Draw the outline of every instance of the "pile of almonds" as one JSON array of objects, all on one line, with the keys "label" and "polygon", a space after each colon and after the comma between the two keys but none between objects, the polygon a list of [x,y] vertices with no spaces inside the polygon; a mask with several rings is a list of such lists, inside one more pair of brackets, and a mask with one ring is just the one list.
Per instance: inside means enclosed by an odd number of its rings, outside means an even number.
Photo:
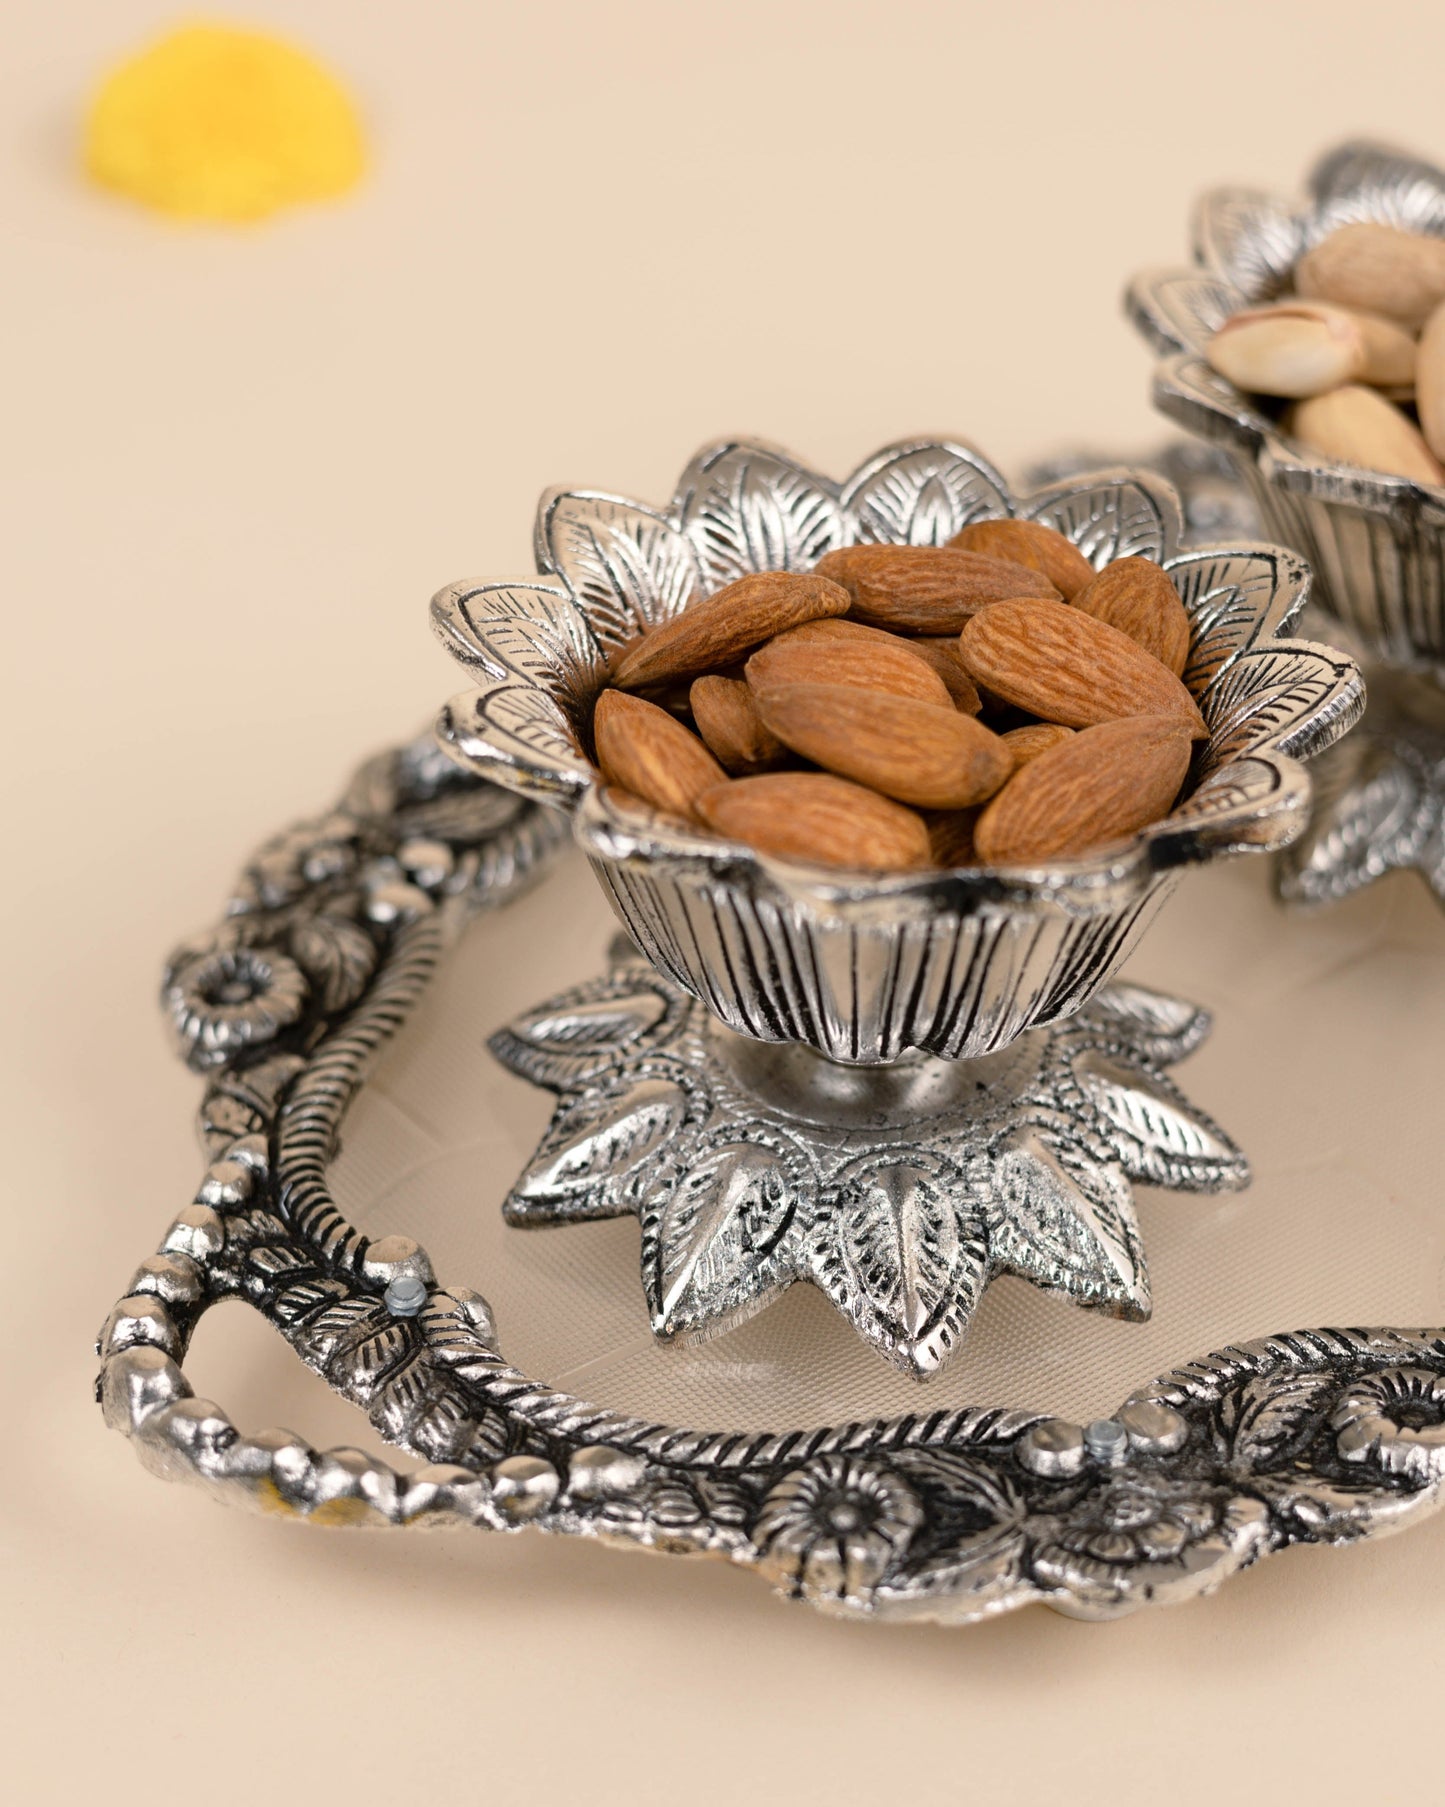
[{"label": "pile of almonds", "polygon": [[1067,538],[1038,523],[994,519],[968,526],[945,547],[853,546],[826,554],[812,573],[766,572],[744,577],[620,650],[591,721],[596,762],[608,784],[680,819],[779,857],[863,871],[1023,864],[1079,854],[1129,835],[1170,811],[1205,725],[1181,678],[1189,648],[1189,620],[1169,576],[1148,558],[1122,557],[1097,574]]},{"label": "pile of almonds", "polygon": [[1445,240],[1363,221],[1337,229],[1301,258],[1293,271],[1294,295],[1232,315],[1211,339],[1206,353],[1212,367],[1242,390],[1293,402],[1281,424],[1294,438],[1328,458],[1434,485],[1445,482]]}]

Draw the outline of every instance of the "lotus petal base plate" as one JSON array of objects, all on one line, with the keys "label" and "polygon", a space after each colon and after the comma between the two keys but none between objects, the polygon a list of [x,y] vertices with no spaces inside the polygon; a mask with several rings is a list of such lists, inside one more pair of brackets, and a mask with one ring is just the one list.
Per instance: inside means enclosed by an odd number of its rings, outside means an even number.
[{"label": "lotus petal base plate", "polygon": [[731,1032],[620,940],[610,974],[539,1004],[493,1037],[489,1046],[508,1068],[560,1094],[549,1129],[503,1207],[509,1223],[526,1228],[635,1214],[642,1223],[642,1280],[653,1333],[666,1340],[705,1341],[754,1316],[797,1280],[811,1281],[883,1357],[926,1380],[956,1351],[989,1281],[1009,1272],[1085,1307],[1140,1321],[1152,1305],[1130,1182],[1211,1193],[1248,1184],[1248,1164],[1229,1138],[1178,1091],[1164,1070],[1200,1044],[1210,1028],[1207,1012],[1142,986],[1112,984],[1065,1022],[1027,1032],[996,1053],[957,1062],[922,1056],[880,1066],[834,1064],[800,1044],[759,1043]]}]

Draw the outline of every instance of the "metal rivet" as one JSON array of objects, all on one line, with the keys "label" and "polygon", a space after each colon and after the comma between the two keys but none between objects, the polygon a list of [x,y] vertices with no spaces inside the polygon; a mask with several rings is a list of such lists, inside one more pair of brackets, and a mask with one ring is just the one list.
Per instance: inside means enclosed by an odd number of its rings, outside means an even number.
[{"label": "metal rivet", "polygon": [[1051,1418],[1034,1425],[1020,1438],[1017,1450],[1018,1460],[1028,1471],[1045,1478],[1066,1478],[1080,1473],[1085,1465],[1086,1453],[1084,1434],[1078,1425],[1059,1418]]},{"label": "metal rivet", "polygon": [[396,1277],[388,1283],[383,1296],[385,1304],[391,1315],[398,1317],[411,1317],[417,1315],[426,1303],[427,1288],[424,1282],[415,1276],[403,1274]]},{"label": "metal rivet", "polygon": [[1185,1445],[1189,1434],[1189,1423],[1180,1413],[1157,1401],[1143,1400],[1133,1402],[1123,1408],[1119,1415],[1133,1449],[1146,1454],[1173,1454]]},{"label": "metal rivet", "polygon": [[592,1498],[623,1493],[635,1486],[646,1470],[645,1458],[603,1445],[581,1447],[571,1456],[568,1469],[568,1491],[573,1498]]},{"label": "metal rivet", "polygon": [[399,925],[420,917],[432,909],[432,900],[418,887],[405,884],[383,884],[371,892],[366,904],[366,912],[370,919],[382,925]]},{"label": "metal rivet", "polygon": [[414,839],[404,843],[396,850],[399,863],[411,876],[416,883],[424,887],[441,885],[454,869],[455,859],[451,848],[445,842],[423,839]]},{"label": "metal rivet", "polygon": [[255,1171],[253,1167],[240,1161],[226,1159],[215,1163],[208,1169],[197,1193],[197,1202],[221,1211],[234,1210],[245,1204],[253,1191],[255,1180]]},{"label": "metal rivet", "polygon": [[1093,1421],[1083,1429],[1083,1437],[1088,1453],[1093,1459],[1101,1464],[1114,1465],[1124,1460],[1128,1449],[1128,1435],[1123,1424],[1116,1419],[1108,1418]]},{"label": "metal rivet", "polygon": [[493,1499],[507,1518],[523,1520],[537,1516],[551,1504],[559,1489],[559,1475],[551,1464],[539,1457],[520,1455],[503,1459],[492,1469]]}]

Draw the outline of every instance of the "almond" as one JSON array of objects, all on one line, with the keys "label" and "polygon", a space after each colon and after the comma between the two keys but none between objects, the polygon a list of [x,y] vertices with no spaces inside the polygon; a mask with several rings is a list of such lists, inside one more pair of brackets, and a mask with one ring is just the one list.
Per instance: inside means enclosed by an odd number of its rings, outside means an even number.
[{"label": "almond", "polygon": [[764,572],[747,575],[705,600],[696,603],[623,650],[611,681],[621,689],[637,690],[680,678],[688,678],[735,662],[763,642],[808,620],[846,614],[851,604],[848,592],[825,576],[784,572]]},{"label": "almond", "polygon": [[771,768],[787,759],[787,750],[763,725],[748,684],[743,680],[709,674],[694,680],[689,695],[692,714],[704,743],[727,772],[738,776]]},{"label": "almond", "polygon": [[898,632],[933,635],[955,632],[981,607],[1010,597],[1059,597],[1053,585],[1038,572],[1025,566],[955,548],[869,545],[841,549],[825,556],[816,569],[818,574],[835,579],[851,593],[853,619]]},{"label": "almond", "polygon": [[819,773],[782,773],[740,779],[703,793],[697,800],[697,815],[714,832],[780,858],[867,871],[918,868],[930,864],[929,837],[923,820],[913,812],[847,780]]},{"label": "almond", "polygon": [[747,681],[756,692],[795,683],[839,684],[890,693],[947,706],[952,702],[945,683],[929,663],[899,637],[851,622],[830,621],[805,625],[771,640],[748,660],[746,668]]},{"label": "almond", "polygon": [[1129,556],[1113,561],[1073,598],[1075,607],[1125,633],[1179,677],[1184,672],[1190,647],[1191,623],[1173,583],[1160,565],[1145,557]]},{"label": "almond", "polygon": [[974,836],[979,810],[975,809],[928,812],[925,817],[933,863],[941,868],[954,869],[977,864]]},{"label": "almond", "polygon": [[1014,865],[1079,854],[1129,835],[1166,815],[1187,775],[1190,758],[1190,731],[1177,717],[1140,716],[1089,727],[1023,766],[983,811],[974,830],[977,857],[991,865]]},{"label": "almond", "polygon": [[726,774],[699,739],[659,706],[615,690],[604,690],[598,697],[593,717],[593,732],[598,763],[607,782],[640,797],[657,808],[681,816],[691,816],[697,795],[725,780]]},{"label": "almond", "polygon": [[941,679],[955,707],[966,714],[978,715],[983,704],[977,688],[963,665],[959,655],[957,635],[940,637],[914,637],[907,642],[909,649],[926,660]]},{"label": "almond", "polygon": [[961,656],[975,681],[1003,699],[1047,721],[1082,728],[1127,716],[1168,715],[1185,723],[1195,739],[1208,734],[1195,701],[1175,674],[1116,628],[1076,608],[1036,601],[1005,601],[980,612],[967,624],[960,638]]},{"label": "almond", "polygon": [[1318,298],[1384,316],[1415,332],[1445,296],[1445,239],[1415,234],[1375,222],[1357,222],[1340,227],[1303,256],[1294,268],[1295,287],[1302,296]]},{"label": "almond", "polygon": [[948,542],[949,546],[976,552],[1040,571],[1067,601],[1093,579],[1095,569],[1071,541],[1054,529],[1036,522],[1004,518],[973,522]]},{"label": "almond", "polygon": [[1071,728],[1056,723],[1037,723],[1005,731],[1000,737],[1013,758],[1015,769],[1031,761],[1073,735],[1075,731]]},{"label": "almond", "polygon": [[759,692],[757,702],[764,723],[787,747],[830,771],[851,778],[901,802],[942,809],[961,809],[991,796],[1012,772],[1013,761],[997,736],[970,717],[948,706],[844,686],[806,683]]}]

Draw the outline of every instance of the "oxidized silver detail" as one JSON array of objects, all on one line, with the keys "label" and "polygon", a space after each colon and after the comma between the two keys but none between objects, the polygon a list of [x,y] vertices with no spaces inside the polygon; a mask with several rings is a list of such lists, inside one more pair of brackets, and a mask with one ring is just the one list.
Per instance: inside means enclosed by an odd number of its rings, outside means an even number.
[{"label": "oxidized silver detail", "polygon": [[1246,1185],[1248,1164],[1223,1132],[1184,1098],[1163,1071],[1203,1041],[1210,1018],[1192,1005],[1137,986],[1110,986],[1061,1026],[1031,1031],[990,1057],[954,1063],[921,1056],[886,1067],[840,1067],[803,1048],[750,1042],[717,1024],[705,1007],[659,976],[622,940],[613,972],[536,1006],[490,1040],[503,1064],[561,1095],[550,1126],[502,1208],[521,1227],[637,1214],[642,1226],[641,1271],[652,1329],[661,1339],[705,1340],[752,1317],[798,1280],[814,1283],[884,1357],[925,1380],[955,1353],[988,1283],[1004,1271],[1114,1317],[1148,1318],[1151,1298],[1129,1181],[1209,1192]]},{"label": "oxidized silver detail", "polygon": [[1211,370],[1202,355],[1209,338],[1233,312],[1281,293],[1299,256],[1337,226],[1358,219],[1378,220],[1431,236],[1445,236],[1445,172],[1413,156],[1368,143],[1346,143],[1326,153],[1311,172],[1304,201],[1234,187],[1211,191],[1197,204],[1194,266],[1145,272],[1131,282],[1125,304],[1137,328],[1164,357],[1154,373],[1154,401],[1170,419],[1232,452],[1270,535],[1307,556],[1316,578],[1316,598],[1384,662],[1445,675],[1445,489],[1325,459],[1282,434],[1276,413]]},{"label": "oxidized silver detail", "polygon": [[[223,1218],[211,1206],[185,1205],[161,1242],[166,1267],[145,1274],[185,1276],[173,1291],[132,1283],[117,1324],[152,1325],[183,1355],[203,1311],[222,1299],[245,1299],[388,1440],[426,1464],[408,1476],[352,1451],[317,1451],[287,1430],[241,1435],[217,1404],[195,1400],[177,1356],[150,1340],[103,1350],[99,1392],[107,1424],[129,1437],[147,1468],[252,1510],[320,1525],[534,1527],[768,1569],[790,1593],[848,1615],[963,1623],[1035,1601],[1091,1617],[1208,1591],[1245,1563],[1297,1543],[1344,1542],[1404,1526],[1440,1505],[1445,1489],[1431,1432],[1445,1387],[1445,1330],[1308,1331],[1244,1344],[1180,1368],[1124,1402],[1116,1416],[1129,1427],[1145,1406],[1179,1417],[1188,1431],[1178,1449],[1132,1447],[1123,1467],[1106,1471],[1067,1460],[1039,1459],[1056,1436],[1047,1415],[976,1407],[783,1433],[719,1434],[641,1422],[560,1393],[506,1363],[483,1298],[463,1286],[437,1287],[415,1319],[393,1320],[363,1268],[369,1244],[339,1213],[325,1179],[340,1125],[373,1057],[413,1008],[465,913],[512,897],[560,839],[557,820],[455,775],[435,754],[415,747],[367,763],[335,813],[276,838],[249,866],[219,935],[308,948],[309,1018],[209,1076],[199,1121],[209,1160],[244,1159],[256,1178],[251,1196]],[[457,854],[431,913],[395,927],[370,922],[354,937],[341,926],[359,922],[360,874],[410,838],[443,837]],[[577,1454],[600,1445],[629,1461],[627,1488],[583,1498],[560,1484]],[[135,1315],[139,1297],[162,1304],[166,1321]],[[1156,1024],[1167,1059],[1171,1024]]]},{"label": "oxidized silver detail", "polygon": [[1327,750],[1314,771],[1315,791],[1309,824],[1301,838],[1282,854],[1277,871],[1278,894],[1287,902],[1311,905],[1342,900],[1394,870],[1417,870],[1438,901],[1445,907],[1445,692],[1432,682],[1381,669],[1371,674],[1368,706],[1362,724],[1340,744]]},{"label": "oxidized silver detail", "polygon": [[[838,1061],[886,1064],[917,1048],[952,1060],[990,1053],[1031,1027],[1055,1023],[1079,1009],[1118,969],[1187,864],[1285,845],[1305,824],[1310,783],[1300,764],[1348,730],[1362,709],[1362,681],[1347,655],[1287,637],[1310,580],[1295,554],[1251,542],[1185,547],[1178,495],[1153,472],[1116,468],[1069,477],[1019,499],[984,457],[962,441],[911,441],[883,448],[840,486],[760,441],[721,440],[698,452],[665,510],[592,491],[549,491],[537,519],[537,577],[458,582],[433,599],[433,626],[479,686],[442,710],[437,735],[452,756],[476,774],[575,811],[574,831],[613,907],[650,963],[740,1033],[768,1042],[802,1042]],[[748,570],[808,567],[830,548],[863,540],[939,544],[973,520],[1015,514],[1058,527],[1098,566],[1126,553],[1148,555],[1170,571],[1193,624],[1187,679],[1211,732],[1196,758],[1190,794],[1166,819],[1098,854],[1043,867],[861,875],[790,864],[688,828],[604,787],[588,758],[587,717],[614,650],[645,629],[675,615],[694,596]]]}]

